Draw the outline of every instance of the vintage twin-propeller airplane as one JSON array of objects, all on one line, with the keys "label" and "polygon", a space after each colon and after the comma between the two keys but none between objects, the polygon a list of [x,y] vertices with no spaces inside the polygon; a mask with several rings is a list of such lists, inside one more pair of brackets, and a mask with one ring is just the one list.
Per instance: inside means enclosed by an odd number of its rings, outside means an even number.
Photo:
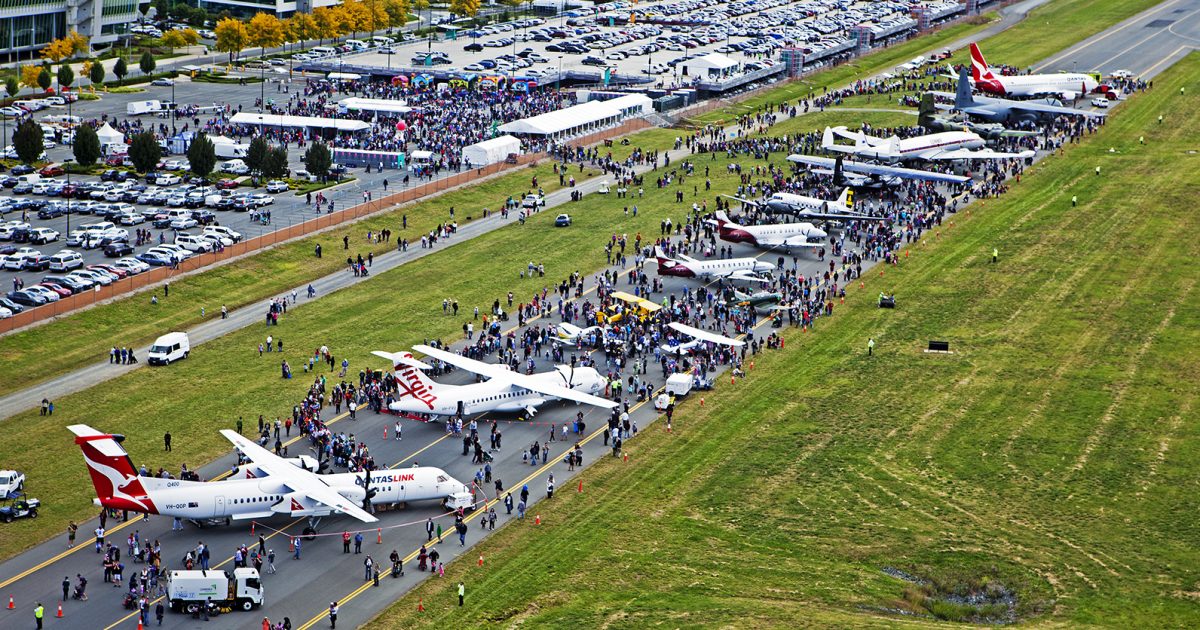
[{"label": "vintage twin-propeller airplane", "polygon": [[369,524],[379,520],[368,511],[372,505],[424,500],[448,500],[453,507],[469,506],[472,501],[470,489],[439,468],[427,467],[318,475],[315,471],[321,466],[308,457],[289,459],[279,457],[231,430],[220,431],[249,461],[234,478],[215,482],[200,482],[139,476],[128,454],[121,445],[124,436],[105,433],[83,424],[66,427],[76,436],[75,441],[81,448],[97,495],[96,504],[108,508],[174,517],[199,522],[263,519],[278,515],[310,518],[305,534],[313,534],[321,518],[333,514],[346,514]]},{"label": "vintage twin-propeller airplane", "polygon": [[[890,162],[897,162],[913,160],[952,160],[1030,158],[1036,153],[1030,149],[1019,153],[999,152],[985,148],[986,141],[980,135],[967,131],[951,131],[929,134],[902,139],[897,136],[882,138],[867,135],[863,132],[852,132],[843,126],[825,128],[821,147],[828,151],[845,153],[868,159]],[[837,137],[855,141],[853,145],[838,144]]]}]

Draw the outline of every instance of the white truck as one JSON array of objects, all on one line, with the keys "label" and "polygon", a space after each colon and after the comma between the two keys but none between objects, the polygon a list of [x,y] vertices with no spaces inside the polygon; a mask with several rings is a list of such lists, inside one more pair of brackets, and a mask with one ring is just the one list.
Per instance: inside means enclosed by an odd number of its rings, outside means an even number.
[{"label": "white truck", "polygon": [[249,611],[262,605],[266,599],[258,570],[251,568],[234,568],[232,575],[227,571],[178,570],[169,572],[168,579],[167,596],[171,610],[178,612],[195,613],[210,602],[217,607],[230,607],[236,610]]},{"label": "white truck", "polygon": [[127,115],[138,115],[150,113],[158,113],[164,109],[162,101],[157,100],[149,100],[145,101],[135,101],[127,104]]},{"label": "white truck", "polygon": [[0,472],[0,499],[6,499],[15,496],[23,489],[23,485],[25,481],[25,475],[14,470],[4,470]]}]

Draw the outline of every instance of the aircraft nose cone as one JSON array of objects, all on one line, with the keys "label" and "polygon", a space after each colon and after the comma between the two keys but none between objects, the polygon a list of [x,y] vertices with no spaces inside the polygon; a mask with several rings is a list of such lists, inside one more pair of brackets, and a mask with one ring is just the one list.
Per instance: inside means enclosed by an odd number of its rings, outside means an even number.
[{"label": "aircraft nose cone", "polygon": [[810,238],[814,239],[818,241],[822,241],[826,239],[828,235],[826,231],[819,229],[815,229],[810,235]]}]

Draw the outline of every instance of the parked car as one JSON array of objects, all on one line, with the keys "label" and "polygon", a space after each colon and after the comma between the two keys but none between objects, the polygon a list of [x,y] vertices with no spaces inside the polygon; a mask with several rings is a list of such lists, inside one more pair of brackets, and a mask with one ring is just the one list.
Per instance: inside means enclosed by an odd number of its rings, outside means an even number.
[{"label": "parked car", "polygon": [[135,250],[128,242],[114,242],[104,247],[103,252],[106,257],[110,257],[117,258],[133,254]]},{"label": "parked car", "polygon": [[568,214],[561,214],[556,217],[555,222],[555,227],[566,227],[571,225],[571,219]]}]

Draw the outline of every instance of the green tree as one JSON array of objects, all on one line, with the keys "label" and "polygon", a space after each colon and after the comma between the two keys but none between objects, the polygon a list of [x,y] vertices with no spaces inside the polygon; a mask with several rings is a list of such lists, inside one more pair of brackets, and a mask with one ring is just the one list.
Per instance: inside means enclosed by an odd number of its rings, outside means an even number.
[{"label": "green tree", "polygon": [[64,64],[59,67],[57,74],[58,82],[61,87],[70,87],[75,79],[75,73],[69,64]]},{"label": "green tree", "polygon": [[9,97],[16,97],[20,90],[20,86],[18,81],[15,76],[10,76],[5,83],[5,89]]},{"label": "green tree", "polygon": [[77,127],[73,147],[73,151],[75,159],[80,165],[89,166],[97,162],[101,156],[101,148],[98,136],[94,128],[91,125],[83,124]]},{"label": "green tree", "polygon": [[144,75],[149,75],[153,73],[156,67],[156,62],[153,56],[149,51],[145,51],[142,55],[139,61],[139,67]]},{"label": "green tree", "polygon": [[154,169],[161,157],[161,148],[152,132],[145,132],[135,135],[129,150],[129,156],[132,161],[137,172],[144,173]]},{"label": "green tree", "polygon": [[205,178],[212,172],[216,164],[215,147],[205,134],[199,134],[192,141],[187,150],[187,155],[191,172],[200,177]]},{"label": "green tree", "polygon": [[40,125],[31,120],[27,120],[18,127],[13,137],[13,144],[18,158],[22,163],[31,164],[38,159],[44,150],[43,135]]},{"label": "green tree", "polygon": [[288,172],[288,156],[287,149],[281,145],[271,148],[268,152],[263,165],[263,177],[270,179],[277,179],[285,177]]},{"label": "green tree", "polygon": [[93,85],[99,85],[103,83],[106,73],[102,63],[97,60],[90,65],[89,74],[89,79]]},{"label": "green tree", "polygon": [[41,66],[37,80],[37,84],[44,90],[49,89],[53,83],[53,79],[50,70],[48,66]]},{"label": "green tree", "polygon": [[255,138],[250,142],[244,162],[250,170],[252,174],[261,175],[270,149],[270,146],[264,138],[260,136]]},{"label": "green tree", "polygon": [[118,81],[121,81],[128,73],[128,67],[123,57],[119,57],[114,66],[112,72],[116,76]]},{"label": "green tree", "polygon": [[323,142],[317,141],[310,145],[304,156],[303,160],[309,173],[324,181],[332,164],[332,158],[328,148]]}]

